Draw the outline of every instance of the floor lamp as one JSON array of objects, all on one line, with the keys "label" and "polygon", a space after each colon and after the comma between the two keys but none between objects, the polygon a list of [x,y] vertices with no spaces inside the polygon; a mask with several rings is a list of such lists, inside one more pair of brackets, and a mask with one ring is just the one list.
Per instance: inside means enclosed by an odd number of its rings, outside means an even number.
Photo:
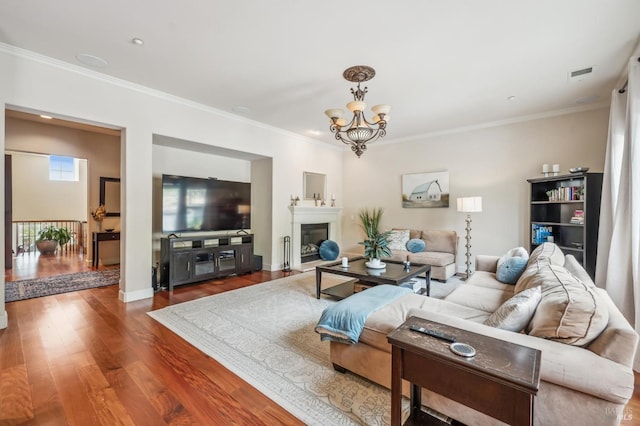
[{"label": "floor lamp", "polygon": [[471,276],[471,254],[470,250],[471,246],[470,242],[471,238],[470,231],[471,233],[471,217],[470,213],[482,212],[482,197],[476,196],[478,197],[467,197],[457,198],[457,211],[467,213],[466,224],[466,262],[466,277],[462,279],[463,281],[467,279]]}]

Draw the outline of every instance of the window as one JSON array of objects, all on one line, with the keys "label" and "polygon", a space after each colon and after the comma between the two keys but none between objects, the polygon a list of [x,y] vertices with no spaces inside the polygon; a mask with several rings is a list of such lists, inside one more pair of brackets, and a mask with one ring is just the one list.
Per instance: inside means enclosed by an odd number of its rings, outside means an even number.
[{"label": "window", "polygon": [[49,158],[49,179],[52,181],[79,181],[79,160],[72,157],[50,155]]}]

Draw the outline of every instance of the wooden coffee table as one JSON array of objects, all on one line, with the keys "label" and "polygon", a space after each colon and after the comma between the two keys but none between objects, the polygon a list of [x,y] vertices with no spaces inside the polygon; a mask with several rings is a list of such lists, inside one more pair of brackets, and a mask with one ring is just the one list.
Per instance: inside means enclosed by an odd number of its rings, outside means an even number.
[{"label": "wooden coffee table", "polygon": [[[387,336],[392,347],[391,424],[397,426],[401,424],[402,379],[411,382],[411,415],[405,424],[434,424],[421,409],[421,387],[453,400],[509,424],[518,425],[532,425],[534,397],[538,389],[541,351],[531,348],[411,316],[407,321]],[[465,358],[451,352],[448,342],[410,330],[411,325],[432,329],[455,337],[457,342],[466,343],[474,347],[477,353],[473,358]]]},{"label": "wooden coffee table", "polygon": [[[341,262],[336,262],[316,267],[316,295],[318,300],[321,293],[342,299],[354,294],[354,285],[360,282],[366,285],[388,284],[397,285],[404,283],[421,274],[425,274],[426,278],[426,293],[429,294],[430,286],[430,265],[411,264],[409,270],[405,270],[403,263],[395,261],[385,260],[386,268],[382,269],[370,269],[365,266],[367,259],[363,257],[357,257],[349,260],[349,268],[343,268]],[[355,278],[354,279],[338,285],[324,289],[321,288],[322,273],[327,273]]]}]

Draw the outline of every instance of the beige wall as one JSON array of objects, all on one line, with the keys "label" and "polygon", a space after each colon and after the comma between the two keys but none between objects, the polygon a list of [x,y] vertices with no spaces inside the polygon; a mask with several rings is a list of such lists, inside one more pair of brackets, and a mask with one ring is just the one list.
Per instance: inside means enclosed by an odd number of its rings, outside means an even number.
[{"label": "beige wall", "polygon": [[12,159],[12,221],[73,220],[78,221],[87,221],[87,162],[84,158],[79,160],[79,181],[50,181],[49,176],[49,157],[44,155],[8,151]]},{"label": "beige wall", "polygon": [[[361,247],[356,244],[363,236],[356,218],[359,207],[384,207],[383,225],[388,228],[397,227],[428,229],[454,229],[460,235],[459,254],[457,258],[458,270],[464,270],[465,252],[465,214],[456,212],[456,198],[467,196],[483,196],[483,213],[472,213],[472,254],[502,254],[512,247],[523,246],[528,248],[529,186],[525,179],[541,176],[542,163],[560,164],[561,172],[568,173],[567,168],[578,166],[590,167],[592,171],[603,171],[608,123],[608,108],[589,111],[474,130],[401,143],[372,146],[359,160],[350,152],[344,154],[344,185],[345,207],[343,214],[343,234],[344,250],[361,252]],[[403,209],[401,203],[401,178],[403,174],[448,170],[450,174],[450,208],[418,209]]]},{"label": "beige wall", "polygon": [[[87,194],[83,200],[85,215],[87,219],[89,233],[98,230],[97,223],[91,219],[90,213],[98,207],[99,203],[100,177],[120,177],[120,138],[113,136],[46,124],[7,117],[5,126],[5,151],[18,151],[43,154],[54,154],[87,159]],[[120,262],[119,246],[117,242],[101,243],[100,252],[103,264],[111,264]],[[120,219],[116,217],[106,217],[101,227],[120,229]],[[87,261],[91,261],[90,252]]]}]

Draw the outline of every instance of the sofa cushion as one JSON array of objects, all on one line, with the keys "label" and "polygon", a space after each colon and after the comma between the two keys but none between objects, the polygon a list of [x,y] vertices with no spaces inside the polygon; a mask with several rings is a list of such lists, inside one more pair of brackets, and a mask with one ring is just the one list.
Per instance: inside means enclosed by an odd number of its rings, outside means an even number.
[{"label": "sofa cushion", "polygon": [[541,286],[542,296],[540,303],[527,329],[528,334],[539,337],[577,346],[585,346],[595,339],[607,326],[609,315],[606,304],[593,289],[581,281],[563,267],[554,265],[549,265],[543,268],[531,278],[531,282]]},{"label": "sofa cushion", "polygon": [[553,243],[543,243],[532,252],[527,263],[527,266],[525,270],[517,281],[515,287],[515,293],[519,292],[540,284],[539,280],[535,280],[534,278],[539,271],[552,265],[563,266],[564,264],[564,255],[557,245]]},{"label": "sofa cushion", "polygon": [[507,299],[514,295],[514,287],[515,286],[499,282],[495,277],[495,273],[486,271],[475,271],[471,276],[465,283],[466,286],[477,286],[489,288],[507,293],[508,293]]},{"label": "sofa cushion", "polygon": [[560,249],[555,243],[551,243],[545,242],[537,247],[530,255],[529,258],[528,266],[541,261],[549,261],[552,265],[564,266],[564,253]]},{"label": "sofa cushion", "polygon": [[429,251],[444,252],[455,254],[457,253],[457,248],[458,242],[457,233],[454,231],[432,230],[423,230],[421,238],[424,240]]},{"label": "sofa cushion", "polygon": [[424,251],[426,246],[425,241],[420,239],[416,238],[415,239],[411,239],[407,242],[406,247],[407,250],[412,253],[415,253]]},{"label": "sofa cushion", "polygon": [[498,265],[496,273],[496,277],[500,282],[508,284],[515,284],[524,271],[527,265],[527,259],[523,257],[508,257],[505,261]]},{"label": "sofa cushion", "polygon": [[603,357],[631,368],[634,362],[634,357],[639,337],[633,328],[612,301],[606,290],[594,287],[594,291],[600,296],[600,300],[604,302],[608,307],[609,319],[606,329],[593,341],[588,345],[587,349]]},{"label": "sofa cushion", "polygon": [[389,235],[387,239],[388,239],[388,245],[391,250],[406,250],[406,245],[409,240],[409,236],[410,232],[409,230],[392,230]]},{"label": "sofa cushion", "polygon": [[569,254],[565,256],[565,260],[564,267],[578,279],[590,287],[596,287],[594,283],[591,278],[586,271],[573,255]]},{"label": "sofa cushion", "polygon": [[484,323],[489,326],[511,331],[518,332],[524,329],[531,320],[541,299],[541,292],[540,287],[535,287],[516,294],[500,306]]},{"label": "sofa cushion", "polygon": [[451,264],[455,262],[455,257],[452,253],[438,252],[425,251],[423,252],[414,253],[406,252],[409,257],[410,262],[420,264],[425,264],[437,267],[446,266]]},{"label": "sofa cushion", "polygon": [[386,338],[388,334],[408,319],[412,310],[425,310],[452,315],[472,321],[482,323],[489,315],[485,312],[462,306],[439,299],[415,294],[408,294],[399,298],[374,312],[370,314],[365,323],[364,328],[359,338],[359,343],[364,343],[390,353],[390,346]]},{"label": "sofa cushion", "polygon": [[513,293],[503,291],[499,289],[477,285],[465,285],[461,285],[443,299],[449,302],[481,311],[486,312],[488,316],[498,309],[501,305],[513,295]]},{"label": "sofa cushion", "polygon": [[[420,239],[422,235],[422,231],[421,230],[409,229],[409,238],[412,239]],[[392,228],[392,230],[404,230],[407,228]]]}]

